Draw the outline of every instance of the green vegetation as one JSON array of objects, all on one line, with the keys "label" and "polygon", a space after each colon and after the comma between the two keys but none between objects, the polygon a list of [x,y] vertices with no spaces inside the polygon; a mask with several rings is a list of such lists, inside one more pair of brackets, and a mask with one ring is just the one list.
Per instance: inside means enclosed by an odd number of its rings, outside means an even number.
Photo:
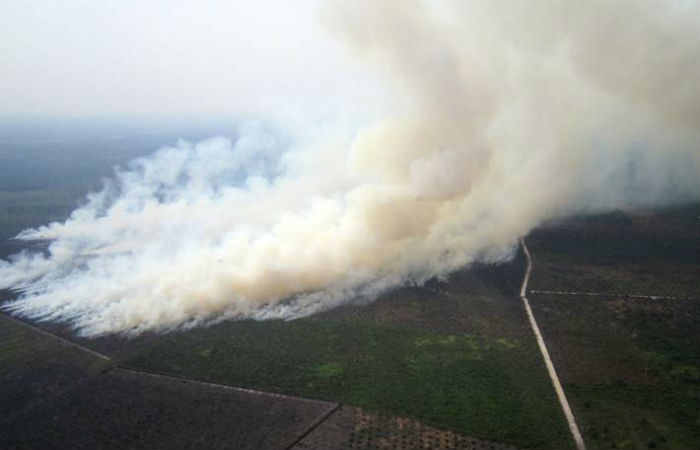
[{"label": "green vegetation", "polygon": [[595,384],[571,384],[568,388],[579,407],[582,418],[587,424],[587,433],[590,448],[619,448],[623,449],[652,448],[677,449],[696,448],[700,440],[697,424],[700,420],[700,378],[697,373],[700,366],[700,350],[694,337],[693,330],[697,330],[697,317],[694,325],[686,320],[692,319],[687,310],[690,305],[686,303],[654,311],[636,309],[618,312],[617,317],[620,324],[632,332],[635,337],[633,343],[645,356],[644,370],[648,380],[627,383],[623,377],[611,382]]},{"label": "green vegetation", "polygon": [[550,348],[555,365],[563,382],[588,447],[592,449],[628,449],[651,448],[675,449],[697,448],[699,438],[697,425],[700,419],[699,385],[700,349],[697,345],[698,305],[694,300],[675,300],[587,299],[559,296],[531,296],[531,301]]},{"label": "green vegetation", "polygon": [[697,344],[700,283],[700,241],[697,231],[697,204],[656,214],[620,216],[573,220],[564,225],[537,230],[529,241],[534,260],[533,289],[679,296],[679,299],[635,299],[622,296],[598,297],[580,297],[560,295],[531,295],[530,299],[544,333],[589,449],[630,449],[651,448],[674,449],[697,448],[700,443],[698,428],[700,421],[700,349]]},{"label": "green vegetation", "polygon": [[306,319],[289,322],[235,322],[168,335],[129,361],[126,365],[146,370],[157,371],[263,390],[341,402],[375,411],[414,417],[431,424],[448,428],[470,435],[530,448],[571,448],[566,427],[533,342],[509,338],[489,339],[463,334],[440,334],[405,328]]},{"label": "green vegetation", "polygon": [[670,450],[696,448],[698,444],[697,421],[697,390],[688,389],[684,392],[672,386],[665,386],[617,383],[613,384],[585,385],[569,384],[566,388],[571,401],[577,406],[577,417],[584,430],[586,442],[589,449],[634,449],[657,448]]}]

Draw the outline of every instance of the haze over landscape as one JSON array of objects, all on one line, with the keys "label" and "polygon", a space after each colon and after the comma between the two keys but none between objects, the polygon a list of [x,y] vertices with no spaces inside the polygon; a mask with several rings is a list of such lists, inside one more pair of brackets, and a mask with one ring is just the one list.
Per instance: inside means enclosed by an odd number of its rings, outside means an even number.
[{"label": "haze over landscape", "polygon": [[[19,240],[50,240],[48,252],[25,251],[0,262],[0,289],[13,289],[21,295],[2,307],[19,316],[68,322],[86,336],[175,329],[233,318],[295,318],[348,302],[372,298],[388,289],[447,275],[471,263],[504,261],[512,257],[520,237],[544,222],[573,215],[695,202],[700,198],[700,7],[697,2],[642,2],[629,0],[584,2],[445,2],[359,1],[308,2],[293,8],[280,1],[254,7],[216,5],[228,11],[183,6],[167,20],[150,27],[149,17],[159,17],[166,6],[156,2],[143,11],[133,2],[114,15],[88,7],[34,34],[3,30],[14,39],[0,39],[7,59],[0,80],[5,115],[232,115],[242,122],[234,136],[171,143],[122,167],[64,221],[21,231]],[[3,11],[33,25],[41,24],[47,9],[3,7]],[[111,39],[127,23],[137,31]],[[280,8],[294,13],[268,15],[265,8]],[[108,46],[89,47],[109,36]],[[239,17],[231,24],[216,17]],[[177,26],[185,17],[194,27]],[[51,41],[65,28],[63,39]]]},{"label": "haze over landscape", "polygon": [[140,1],[28,0],[0,5],[0,449],[344,450],[685,449],[700,447],[700,48],[700,0],[381,0]]}]

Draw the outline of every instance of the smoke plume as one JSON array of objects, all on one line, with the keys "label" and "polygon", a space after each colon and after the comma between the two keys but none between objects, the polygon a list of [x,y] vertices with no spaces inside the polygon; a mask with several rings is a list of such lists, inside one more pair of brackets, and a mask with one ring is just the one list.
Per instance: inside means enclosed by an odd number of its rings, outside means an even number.
[{"label": "smoke plume", "polygon": [[220,137],[195,144],[181,142],[130,164],[63,222],[21,232],[19,239],[51,239],[49,254],[21,253],[0,264],[0,286],[19,290],[21,296],[3,307],[26,317],[70,322],[84,335],[170,329],[204,324],[229,318],[294,318],[358,298],[369,298],[398,285],[440,277],[476,261],[495,262],[511,258],[518,238],[544,221],[573,214],[697,201],[700,196],[700,8],[697,2],[619,0],[563,1],[351,1],[336,1],[323,10],[322,19],[329,32],[346,45],[349,54],[375,66],[395,92],[394,114],[358,130],[351,139],[324,135],[308,145],[285,141],[277,134],[254,127],[245,129],[235,142]]}]

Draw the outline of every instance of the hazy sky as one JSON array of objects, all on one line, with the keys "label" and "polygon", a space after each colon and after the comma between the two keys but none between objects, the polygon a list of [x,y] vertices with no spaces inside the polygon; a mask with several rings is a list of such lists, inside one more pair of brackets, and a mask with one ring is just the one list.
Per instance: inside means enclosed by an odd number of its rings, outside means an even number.
[{"label": "hazy sky", "polygon": [[231,114],[260,113],[272,109],[279,113],[302,111],[319,115],[331,110],[352,114],[354,110],[366,108],[377,93],[376,82],[363,66],[352,62],[320,24],[317,0],[292,1],[274,0],[255,1],[229,0],[149,0],[96,1],[92,0],[22,0],[0,2],[0,114],[49,114],[94,115],[119,113],[154,114]]}]

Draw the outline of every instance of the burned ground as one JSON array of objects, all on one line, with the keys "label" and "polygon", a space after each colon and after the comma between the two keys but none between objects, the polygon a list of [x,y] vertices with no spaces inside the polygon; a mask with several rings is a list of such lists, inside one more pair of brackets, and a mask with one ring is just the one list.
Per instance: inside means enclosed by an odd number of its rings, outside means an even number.
[{"label": "burned ground", "polygon": [[40,407],[19,416],[0,428],[0,445],[4,448],[53,448],[92,449],[97,448],[132,449],[281,449],[289,447],[304,433],[334,409],[335,404],[254,393],[135,373],[119,369],[115,369],[92,379],[79,388],[49,400]]},{"label": "burned ground", "polygon": [[0,416],[5,420],[35,405],[56,394],[74,387],[109,367],[109,361],[95,357],[86,352],[47,337],[7,316],[0,315]]}]

